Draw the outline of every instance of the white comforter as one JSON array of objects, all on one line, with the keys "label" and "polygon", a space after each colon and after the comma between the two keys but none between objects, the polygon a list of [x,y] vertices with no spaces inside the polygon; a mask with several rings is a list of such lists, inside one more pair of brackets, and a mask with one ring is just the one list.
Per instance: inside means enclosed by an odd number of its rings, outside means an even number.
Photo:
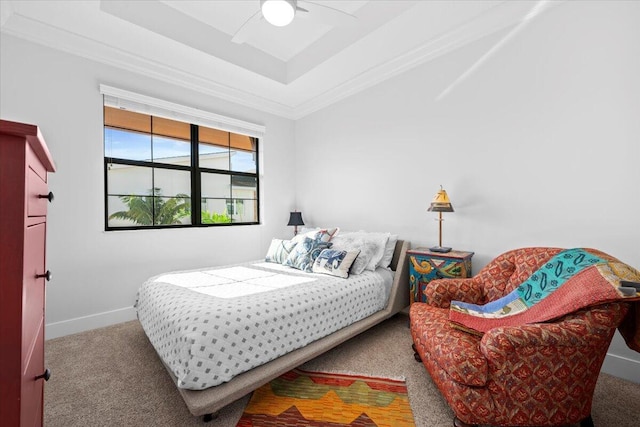
[{"label": "white comforter", "polygon": [[332,333],[385,308],[387,303],[393,278],[393,272],[381,268],[344,279],[321,274],[313,274],[271,263],[255,262],[235,266],[169,273],[151,278],[140,287],[137,305],[138,317],[149,339],[164,362],[176,376],[178,387],[197,390],[208,388],[228,381],[235,376]]}]

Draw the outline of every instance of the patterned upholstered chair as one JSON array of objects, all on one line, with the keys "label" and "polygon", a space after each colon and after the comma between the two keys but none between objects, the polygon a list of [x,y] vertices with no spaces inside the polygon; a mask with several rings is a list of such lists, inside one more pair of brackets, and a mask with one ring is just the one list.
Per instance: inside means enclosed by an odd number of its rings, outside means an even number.
[{"label": "patterned upholstered chair", "polygon": [[615,330],[625,316],[629,307],[626,302],[615,302],[577,311],[555,321],[520,326],[498,327],[490,330],[481,337],[452,327],[449,321],[449,305],[452,300],[481,304],[496,300],[514,289],[561,249],[553,248],[526,248],[507,252],[492,261],[471,279],[443,279],[430,282],[426,289],[427,303],[413,303],[410,310],[411,331],[416,352],[455,415],[454,426],[484,424],[504,426],[563,425],[578,423],[582,426],[594,426],[591,417],[592,398],[599,372]]}]

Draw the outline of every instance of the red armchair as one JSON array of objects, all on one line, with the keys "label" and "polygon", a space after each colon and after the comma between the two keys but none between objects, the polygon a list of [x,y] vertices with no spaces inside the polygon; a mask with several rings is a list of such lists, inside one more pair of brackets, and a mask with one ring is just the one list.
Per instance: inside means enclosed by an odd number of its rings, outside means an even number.
[{"label": "red armchair", "polygon": [[482,424],[506,426],[522,426],[541,425],[558,426],[581,422],[581,426],[593,426],[591,415],[592,398],[599,372],[615,330],[627,313],[628,303],[609,303],[578,311],[553,322],[491,329],[481,337],[453,328],[449,320],[449,304],[453,300],[482,304],[498,299],[514,289],[549,259],[562,250],[557,248],[525,248],[504,253],[484,267],[475,277],[467,279],[443,279],[430,282],[426,289],[427,303],[414,303],[410,310],[410,326],[416,352],[455,415],[454,424],[458,426]]}]

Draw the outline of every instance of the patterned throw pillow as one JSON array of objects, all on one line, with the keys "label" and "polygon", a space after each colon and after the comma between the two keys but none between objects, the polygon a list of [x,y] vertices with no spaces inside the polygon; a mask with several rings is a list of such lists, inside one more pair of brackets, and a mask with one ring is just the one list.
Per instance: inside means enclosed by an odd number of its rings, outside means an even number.
[{"label": "patterned throw pillow", "polygon": [[297,244],[297,243],[289,240],[273,239],[271,243],[265,258],[265,262],[270,262],[283,264],[291,252]]},{"label": "patterned throw pillow", "polygon": [[348,251],[329,249],[324,249],[315,260],[312,270],[315,273],[322,273],[344,278],[348,278],[348,271],[360,252],[359,250],[353,251]]},{"label": "patterned throw pillow", "polygon": [[323,239],[325,241],[329,241],[338,234],[340,230],[339,227],[319,228],[321,227],[311,227],[303,226],[300,230],[299,235],[302,234],[306,235],[312,238],[314,233],[321,232],[325,233],[329,236],[324,236]]},{"label": "patterned throw pillow", "polygon": [[283,265],[289,266],[306,272],[312,272],[312,268],[315,260],[322,250],[331,247],[331,243],[321,241],[321,236],[317,239],[313,239],[306,237],[299,243],[295,247],[289,255]]},{"label": "patterned throw pillow", "polygon": [[292,241],[298,243],[302,242],[306,238],[310,238],[315,240],[319,240],[326,243],[330,241],[332,237],[337,233],[336,229],[326,230],[328,229],[308,229],[304,233],[300,233],[293,238]]}]

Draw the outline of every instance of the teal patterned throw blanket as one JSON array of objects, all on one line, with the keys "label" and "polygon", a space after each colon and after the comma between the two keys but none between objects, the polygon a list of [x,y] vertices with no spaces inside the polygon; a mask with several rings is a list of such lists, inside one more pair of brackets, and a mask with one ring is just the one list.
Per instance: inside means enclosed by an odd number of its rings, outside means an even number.
[{"label": "teal patterned throw blanket", "polygon": [[499,299],[483,305],[478,305],[457,301],[451,301],[449,317],[456,327],[471,332],[482,333],[499,326],[515,326],[554,319],[588,306],[624,299],[638,300],[637,296],[625,297],[618,289],[620,280],[640,280],[640,272],[610,256],[601,252],[589,249],[575,248],[559,252],[510,293]]}]

